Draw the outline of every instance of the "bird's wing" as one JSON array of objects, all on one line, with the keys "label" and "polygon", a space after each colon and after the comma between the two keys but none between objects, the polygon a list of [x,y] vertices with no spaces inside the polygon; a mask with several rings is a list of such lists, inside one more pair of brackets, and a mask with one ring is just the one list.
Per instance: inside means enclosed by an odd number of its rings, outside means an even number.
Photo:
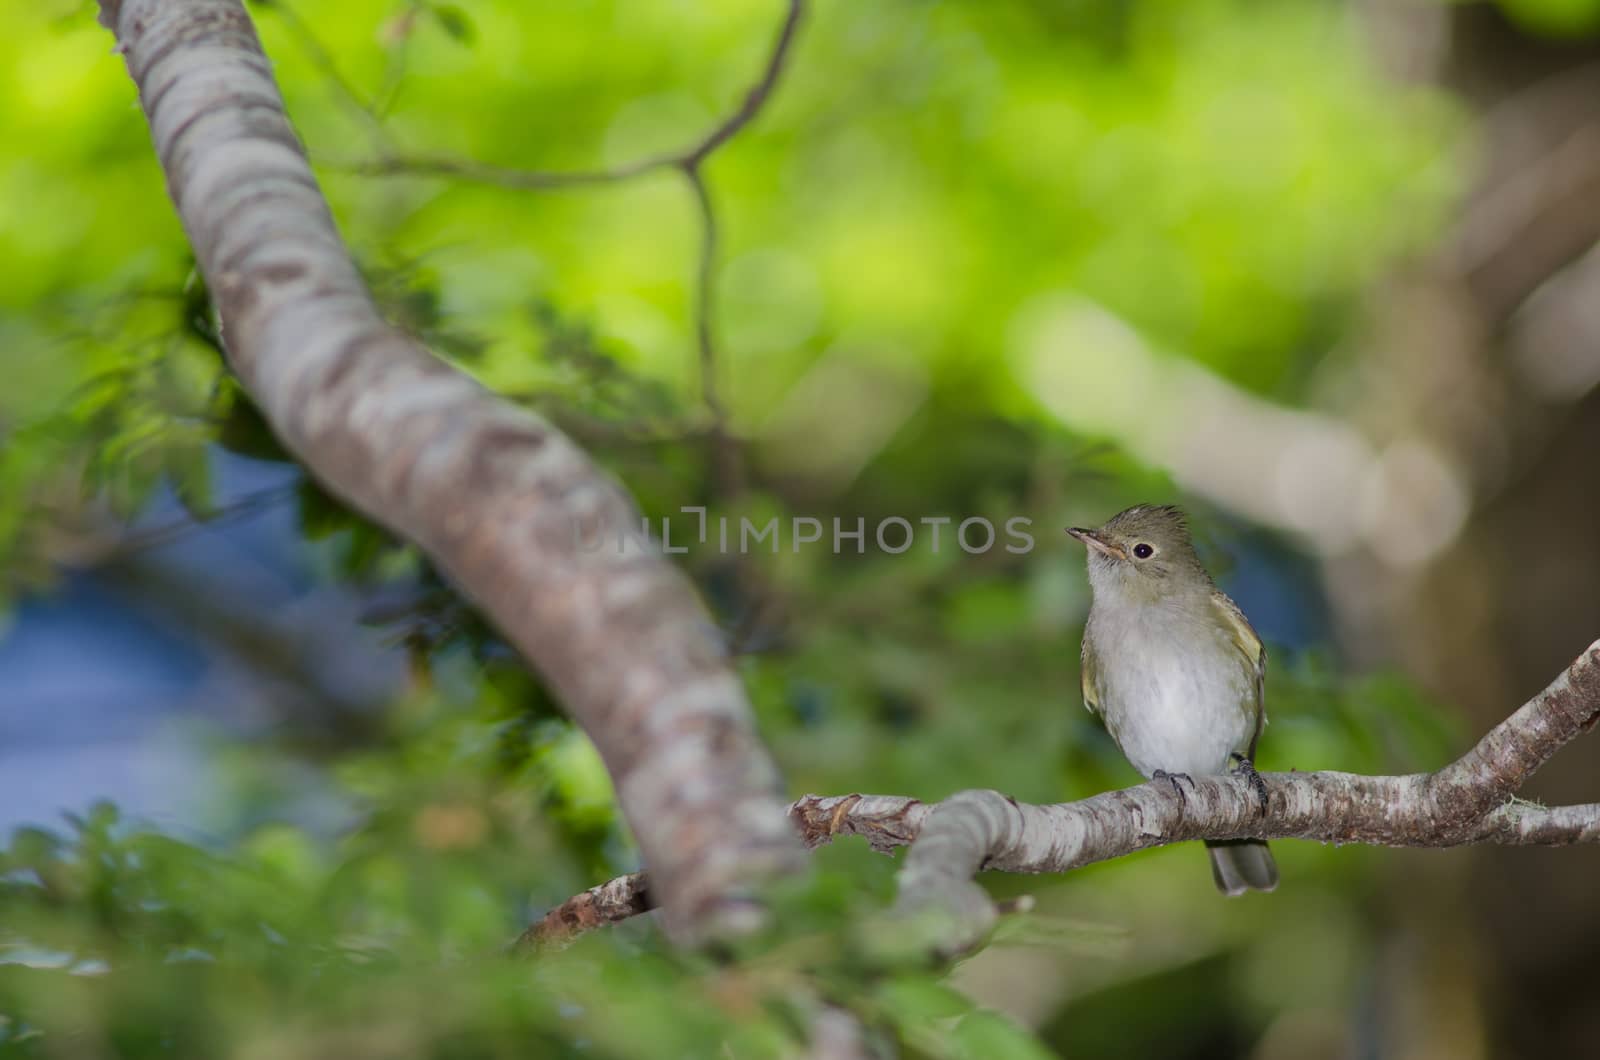
[{"label": "bird's wing", "polygon": [[1083,639],[1080,655],[1081,692],[1085,707],[1092,713],[1099,714],[1097,686],[1097,676],[1088,647],[1087,630]]},{"label": "bird's wing", "polygon": [[1231,642],[1254,672],[1254,705],[1257,717],[1256,730],[1251,742],[1251,756],[1253,757],[1255,740],[1266,721],[1263,707],[1266,654],[1264,646],[1242,611],[1228,596],[1220,591],[1214,591],[1210,601],[1223,621]]}]

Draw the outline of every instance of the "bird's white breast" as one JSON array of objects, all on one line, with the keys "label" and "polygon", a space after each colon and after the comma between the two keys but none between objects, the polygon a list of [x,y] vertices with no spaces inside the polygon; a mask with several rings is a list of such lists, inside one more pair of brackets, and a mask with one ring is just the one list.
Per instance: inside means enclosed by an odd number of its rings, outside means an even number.
[{"label": "bird's white breast", "polygon": [[[1255,675],[1243,656],[1227,641],[1225,633],[1162,603],[1138,607],[1096,610],[1092,620],[1097,653],[1099,707],[1109,731],[1133,766],[1147,777],[1160,770],[1172,773],[1213,774],[1227,771],[1231,753],[1247,753],[1256,728]],[[1121,650],[1104,650],[1117,641]]]}]

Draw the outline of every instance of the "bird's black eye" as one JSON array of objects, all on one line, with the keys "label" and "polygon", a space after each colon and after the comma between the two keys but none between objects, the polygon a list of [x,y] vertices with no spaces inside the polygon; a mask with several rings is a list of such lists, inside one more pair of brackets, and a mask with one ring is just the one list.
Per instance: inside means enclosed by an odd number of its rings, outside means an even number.
[{"label": "bird's black eye", "polygon": [[1149,544],[1141,543],[1135,546],[1133,550],[1133,555],[1137,558],[1142,559],[1146,559],[1153,555],[1154,550]]}]

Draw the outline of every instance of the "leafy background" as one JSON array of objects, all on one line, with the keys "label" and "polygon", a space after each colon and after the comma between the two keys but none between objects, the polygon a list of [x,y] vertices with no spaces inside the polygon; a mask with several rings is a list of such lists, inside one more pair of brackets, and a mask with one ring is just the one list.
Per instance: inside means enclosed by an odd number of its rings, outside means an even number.
[{"label": "leafy background", "polygon": [[[1092,396],[1127,384],[1126,340],[1284,410],[1327,410],[1361,373],[1405,375],[1406,359],[1363,349],[1383,296],[1467,211],[1484,149],[1482,77],[1399,78],[1386,69],[1360,6],[1303,1],[817,3],[774,98],[705,168],[719,218],[717,381],[744,449],[746,488],[730,493],[714,472],[699,394],[693,308],[700,232],[689,187],[670,170],[603,187],[524,193],[452,179],[358,173],[374,159],[444,153],[552,171],[610,166],[692,142],[735,105],[761,68],[781,12],[774,2],[272,3],[250,8],[338,219],[387,314],[488,384],[568,425],[658,519],[697,504],[730,519],[1029,518],[1037,544],[1028,553],[850,549],[681,557],[743,655],[739,664],[791,791],[904,793],[930,799],[978,785],[1039,802],[1076,798],[1137,779],[1077,700],[1077,644],[1088,601],[1080,554],[1055,531],[1154,497],[1187,504],[1212,567],[1272,646],[1264,769],[1420,770],[1440,766],[1586,644],[1582,576],[1547,576],[1505,605],[1548,616],[1535,650],[1489,652],[1441,677],[1401,624],[1379,651],[1355,647],[1330,558],[1177,479],[1119,429],[1133,411],[1063,401],[1039,321],[1063,309],[1093,323],[1070,352],[1072,387]],[[894,863],[847,842],[818,852],[817,873],[778,898],[784,930],[732,963],[670,952],[646,918],[527,962],[503,947],[550,904],[637,864],[599,759],[546,693],[415,552],[346,510],[297,471],[235,386],[124,70],[86,4],[11,4],[0,50],[0,260],[0,338],[10,366],[0,397],[0,828],[0,1052],[29,1056],[603,1055],[770,1055],[789,1047],[821,1000],[848,1005],[912,1056],[1502,1055],[1562,1051],[1594,1028],[1575,998],[1547,985],[1598,947],[1592,918],[1563,933],[1560,902],[1530,912],[1531,883],[1587,894],[1597,867],[1574,852],[1515,851],[1520,877],[1492,857],[1277,844],[1285,885],[1269,899],[1219,902],[1196,849],[1159,850],[1051,879],[989,878],[996,896],[1034,894],[1039,905],[948,977],[868,953],[856,927],[891,895]],[[1438,8],[1433,17],[1516,41],[1554,69],[1587,55],[1600,6],[1583,0]],[[1410,621],[1450,630],[1452,595],[1417,588]],[[1480,496],[1461,540],[1496,532],[1498,494]],[[1511,478],[1540,482],[1541,448]],[[1594,546],[1553,558],[1584,572]]]}]

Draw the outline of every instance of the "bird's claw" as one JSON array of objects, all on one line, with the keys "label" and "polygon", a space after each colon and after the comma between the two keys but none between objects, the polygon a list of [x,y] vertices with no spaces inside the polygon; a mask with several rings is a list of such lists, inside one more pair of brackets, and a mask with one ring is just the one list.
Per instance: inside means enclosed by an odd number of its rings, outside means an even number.
[{"label": "bird's claw", "polygon": [[1196,784],[1191,776],[1186,773],[1171,773],[1159,769],[1152,772],[1151,780],[1167,780],[1172,786],[1179,798],[1181,805],[1186,806],[1187,799],[1179,780],[1188,782],[1192,788]]},{"label": "bird's claw", "polygon": [[1257,798],[1261,814],[1265,815],[1268,809],[1269,801],[1269,793],[1264,780],[1261,775],[1256,769],[1251,759],[1244,755],[1234,752],[1231,756],[1235,763],[1234,773],[1246,779]]}]

